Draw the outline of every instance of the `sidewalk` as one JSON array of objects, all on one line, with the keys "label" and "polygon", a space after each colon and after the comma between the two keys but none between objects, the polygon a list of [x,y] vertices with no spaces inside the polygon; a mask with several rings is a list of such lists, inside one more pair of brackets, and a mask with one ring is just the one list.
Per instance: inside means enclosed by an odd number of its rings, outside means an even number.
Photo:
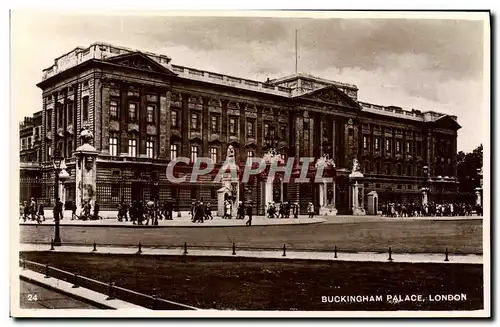
[{"label": "sidewalk", "polygon": [[[74,288],[72,284],[65,281],[54,278],[46,278],[43,274],[30,270],[24,270],[19,268],[19,275],[22,280],[41,285],[46,288],[53,290],[61,294],[58,298],[68,301],[68,299],[73,299],[72,304],[76,301],[90,303],[86,308],[111,309],[131,309],[150,310],[144,307],[135,305],[127,302],[116,299],[108,300],[108,296],[82,287]],[[60,300],[58,305],[54,307],[55,304],[48,308],[57,309],[67,309],[68,305],[63,305]],[[47,301],[47,299],[39,299],[37,296],[37,301],[43,300]],[[79,301],[74,299],[81,299]]]},{"label": "sidewalk", "polygon": [[[338,252],[336,258],[333,252],[317,251],[302,251],[286,250],[284,254],[283,249],[269,250],[247,249],[241,249],[235,248],[234,256],[231,249],[215,249],[187,248],[188,254],[184,254],[184,248],[169,248],[141,247],[141,251],[140,255],[171,255],[233,257],[240,257],[285,260],[290,259],[313,260],[340,261],[379,262],[416,263],[436,263],[483,264],[483,256],[474,254],[466,255],[460,255],[448,254],[449,261],[445,261],[445,253],[392,253],[392,261],[388,261],[389,253],[364,252],[357,252],[353,253],[343,252]],[[95,253],[92,246],[69,246],[63,245],[55,248],[52,252],[69,253],[88,253],[121,254],[138,254],[138,247],[101,246],[97,245]],[[20,244],[20,252],[35,251],[50,251],[50,244]]]},{"label": "sidewalk", "polygon": [[[173,220],[158,220],[158,225],[156,226],[151,225],[151,220],[149,225],[145,225],[146,221],[143,222],[143,225],[134,225],[130,220],[127,222],[125,221],[119,222],[116,217],[108,218],[100,220],[71,220],[71,214],[63,216],[67,217],[60,221],[60,226],[90,226],[113,227],[142,227],[146,228],[171,227],[224,227],[245,226],[248,217],[242,220],[233,218],[234,219],[223,219],[215,216],[213,220],[207,220],[203,223],[193,223],[190,217],[173,218]],[[313,218],[309,218],[306,216],[299,216],[299,218],[277,219],[278,218],[271,219],[261,216],[257,216],[252,218],[252,226],[285,225],[316,224],[325,222],[325,218],[317,216]],[[20,225],[39,225],[36,221],[24,221],[20,218]],[[46,218],[46,221],[41,223],[41,225],[54,225],[53,218]]]}]

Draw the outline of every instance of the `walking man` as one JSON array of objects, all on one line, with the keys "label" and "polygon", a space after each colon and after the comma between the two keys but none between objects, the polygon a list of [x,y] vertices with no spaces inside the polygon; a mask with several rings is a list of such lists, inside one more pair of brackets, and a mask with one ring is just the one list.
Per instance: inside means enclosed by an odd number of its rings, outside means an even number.
[{"label": "walking man", "polygon": [[252,204],[250,201],[247,205],[246,210],[246,212],[248,216],[248,221],[246,222],[246,226],[251,226],[252,224],[252,214],[253,216],[252,208]]},{"label": "walking man", "polygon": [[308,206],[308,210],[309,218],[313,218],[314,214],[314,206],[312,202],[309,202]]}]

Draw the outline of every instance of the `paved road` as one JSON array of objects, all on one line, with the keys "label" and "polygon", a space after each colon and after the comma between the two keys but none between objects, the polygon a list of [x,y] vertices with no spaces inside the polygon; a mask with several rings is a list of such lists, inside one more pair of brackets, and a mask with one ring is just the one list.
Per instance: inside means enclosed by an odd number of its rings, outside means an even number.
[{"label": "paved road", "polygon": [[23,309],[97,309],[97,308],[89,304],[65,295],[28,282],[21,280],[20,283],[20,308]]},{"label": "paved road", "polygon": [[[114,245],[136,245],[140,242],[146,246],[164,247],[181,245],[185,242],[190,246],[229,247],[234,242],[240,247],[269,248],[280,248],[285,244],[289,249],[332,250],[335,245],[340,249],[351,251],[386,252],[389,246],[395,252],[443,253],[446,247],[452,253],[482,253],[482,219],[442,220],[393,219],[361,219],[357,221],[353,218],[347,221],[327,224],[268,226],[195,228],[189,227],[157,228],[103,227],[73,226],[61,226],[61,238],[64,243],[85,244],[91,245],[92,243]],[[22,243],[50,242],[54,235],[54,226],[37,225],[24,226],[20,227],[20,238]]]}]

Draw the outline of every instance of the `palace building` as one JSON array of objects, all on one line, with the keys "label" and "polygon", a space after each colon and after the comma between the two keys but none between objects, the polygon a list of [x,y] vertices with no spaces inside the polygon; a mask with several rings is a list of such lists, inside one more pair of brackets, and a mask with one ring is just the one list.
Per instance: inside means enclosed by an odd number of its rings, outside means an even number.
[{"label": "palace building", "polygon": [[[432,111],[408,110],[395,106],[385,106],[359,101],[357,85],[328,80],[301,73],[262,82],[176,65],[166,56],[96,42],[85,48],[79,47],[55,59],[54,64],[43,71],[42,81],[36,85],[43,91],[42,110],[21,123],[21,200],[34,196],[48,203],[53,203],[54,173],[51,157],[57,147],[64,157],[70,178],[64,181],[64,200],[75,202],[75,159],[72,152],[82,144],[78,134],[86,126],[94,135],[91,145],[98,151],[97,166],[96,198],[102,209],[115,209],[120,201],[145,200],[156,197],[161,201],[172,199],[180,210],[188,210],[193,198],[216,203],[220,185],[212,183],[209,177],[204,182],[173,184],[166,177],[166,166],[174,158],[181,156],[191,158],[208,157],[220,164],[225,160],[228,147],[232,145],[238,165],[244,166],[249,157],[263,157],[271,147],[285,158],[306,156],[319,158],[327,154],[335,163],[334,182],[326,186],[326,203],[336,208],[339,214],[350,214],[352,210],[349,190],[354,160],[358,161],[363,178],[359,181],[363,197],[376,191],[379,203],[390,201],[421,202],[426,191],[430,201],[453,201],[458,195],[458,183],[456,176],[457,132],[460,128],[457,117]],[[309,201],[318,204],[321,194],[318,184],[282,183],[279,177],[272,181],[272,195],[264,175],[249,183],[239,185],[239,200],[252,200],[259,214],[263,213],[268,200],[298,202],[304,212]]]}]

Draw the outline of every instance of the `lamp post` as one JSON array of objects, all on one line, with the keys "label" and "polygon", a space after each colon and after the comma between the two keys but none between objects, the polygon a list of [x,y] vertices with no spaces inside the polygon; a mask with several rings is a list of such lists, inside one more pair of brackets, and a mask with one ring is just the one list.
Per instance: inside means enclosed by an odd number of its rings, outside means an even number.
[{"label": "lamp post", "polygon": [[59,186],[58,188],[59,180],[59,174],[61,170],[61,166],[62,158],[59,148],[55,148],[53,156],[53,163],[55,174],[55,187],[54,191],[55,197],[55,211],[54,209],[55,217],[54,215],[55,229],[54,246],[61,246],[60,229],[59,223],[60,221],[60,216],[62,208],[60,208],[59,203],[60,202],[59,197]]}]

